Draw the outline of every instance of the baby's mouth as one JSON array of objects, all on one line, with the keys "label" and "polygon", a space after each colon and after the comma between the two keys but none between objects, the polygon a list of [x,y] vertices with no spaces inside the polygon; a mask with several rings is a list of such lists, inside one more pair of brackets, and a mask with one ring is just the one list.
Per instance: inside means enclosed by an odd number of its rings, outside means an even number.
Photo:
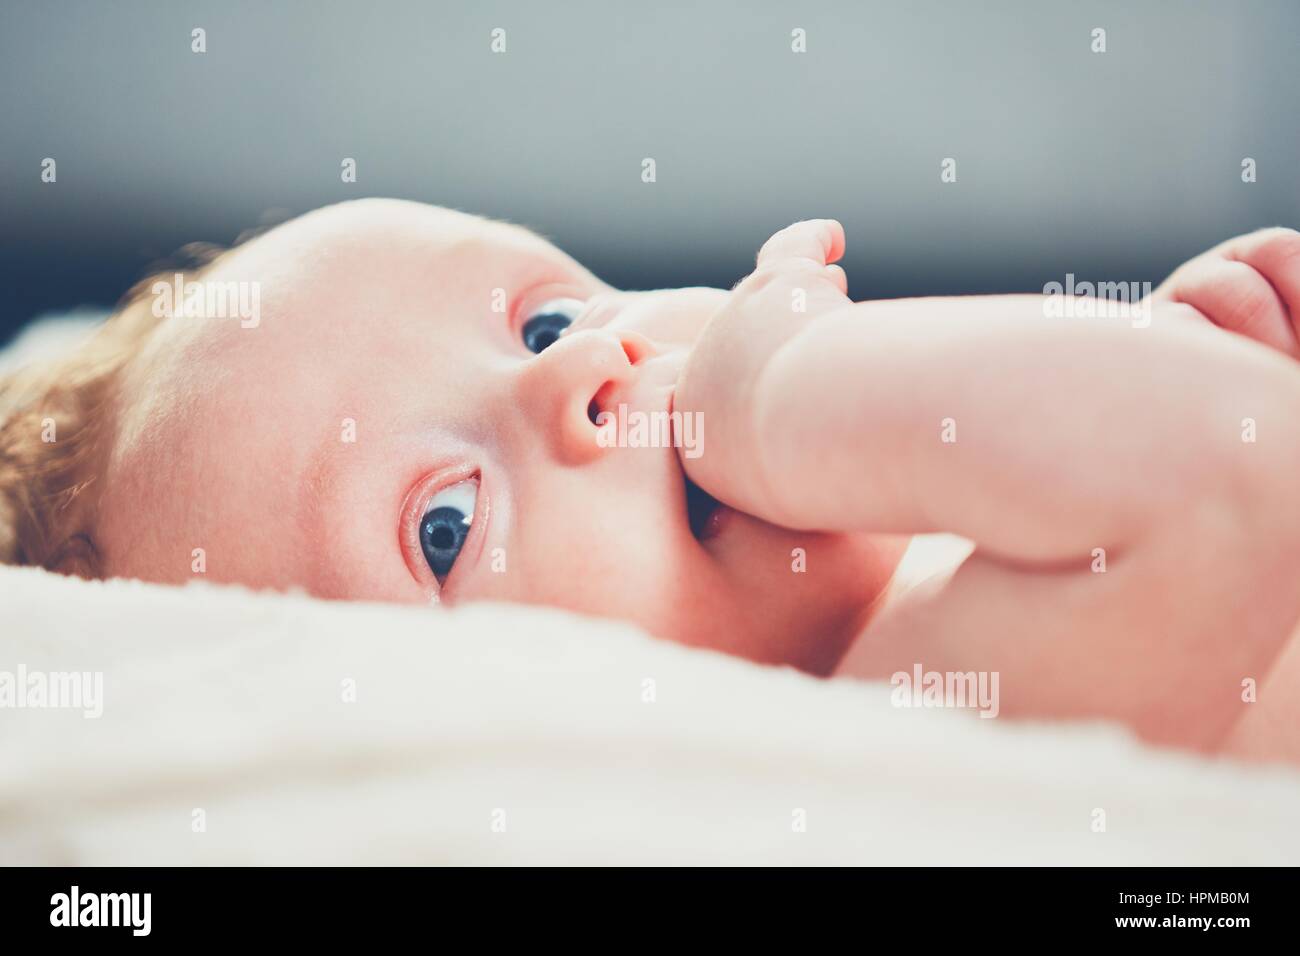
[{"label": "baby's mouth", "polygon": [[688,523],[694,538],[702,541],[715,536],[720,530],[720,523],[716,519],[722,506],[719,501],[711,496],[692,481],[683,472]]},{"label": "baby's mouth", "polygon": [[[682,474],[688,525],[693,536],[701,542],[714,537],[720,533],[731,510],[692,481],[683,468]],[[674,394],[669,392],[667,411],[671,419],[674,408]],[[674,449],[672,453],[675,460],[677,456],[675,449],[678,437],[674,434]]]}]

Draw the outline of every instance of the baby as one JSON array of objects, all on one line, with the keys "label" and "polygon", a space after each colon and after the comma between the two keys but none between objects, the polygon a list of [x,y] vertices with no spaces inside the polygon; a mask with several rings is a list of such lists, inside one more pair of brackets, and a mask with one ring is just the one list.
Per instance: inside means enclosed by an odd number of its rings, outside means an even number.
[{"label": "baby", "polygon": [[[1300,762],[1300,510],[1295,499],[1300,463],[1300,234],[1278,228],[1237,238],[1184,265],[1149,298],[1145,320],[1051,317],[1040,296],[850,302],[839,266],[845,236],[835,221],[799,222],[765,243],[755,272],[732,290],[615,291],[540,237],[515,226],[405,201],[366,200],[319,209],[223,254],[184,282],[256,293],[225,298],[257,309],[185,309],[183,282],[146,283],[80,353],[0,382],[0,559],[76,574],[181,583],[198,577],[346,599],[419,603],[509,599],[628,619],[663,637],[814,673],[884,678],[901,669],[998,672],[1004,716],[1117,718],[1155,742]],[[896,600],[887,587],[910,535],[941,530],[969,538],[976,550],[950,578]],[[632,442],[610,423],[632,411],[697,424],[692,441]]]}]

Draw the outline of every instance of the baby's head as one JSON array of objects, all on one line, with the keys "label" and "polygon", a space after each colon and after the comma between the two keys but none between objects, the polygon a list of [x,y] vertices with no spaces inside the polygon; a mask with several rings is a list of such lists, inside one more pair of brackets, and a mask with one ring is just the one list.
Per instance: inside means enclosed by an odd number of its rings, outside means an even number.
[{"label": "baby's head", "polygon": [[[0,383],[0,558],[95,577],[120,576],[179,583],[197,578],[279,589],[299,588],[326,598],[424,603],[493,599],[545,604],[634,621],[653,633],[758,659],[825,671],[844,648],[893,570],[898,546],[860,537],[787,531],[735,512],[703,531],[688,518],[687,483],[672,445],[622,447],[598,440],[597,413],[665,413],[690,343],[727,293],[709,288],[620,294],[543,239],[521,228],[417,203],[365,199],[317,210],[225,253],[186,281],[231,295],[205,316],[175,300],[173,279],[146,284],[85,349],[63,362]],[[707,455],[707,430],[695,440]]]}]

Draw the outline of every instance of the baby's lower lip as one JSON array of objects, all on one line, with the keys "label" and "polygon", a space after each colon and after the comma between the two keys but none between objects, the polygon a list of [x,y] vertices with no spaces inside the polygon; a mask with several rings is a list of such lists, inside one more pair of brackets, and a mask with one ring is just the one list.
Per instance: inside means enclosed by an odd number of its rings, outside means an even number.
[{"label": "baby's lower lip", "polygon": [[716,536],[722,529],[726,520],[722,513],[730,510],[696,485],[683,472],[686,517],[688,525],[693,536],[700,541]]},{"label": "baby's lower lip", "polygon": [[719,503],[706,520],[699,534],[699,540],[704,541],[718,536],[725,528],[734,513],[733,509]]}]

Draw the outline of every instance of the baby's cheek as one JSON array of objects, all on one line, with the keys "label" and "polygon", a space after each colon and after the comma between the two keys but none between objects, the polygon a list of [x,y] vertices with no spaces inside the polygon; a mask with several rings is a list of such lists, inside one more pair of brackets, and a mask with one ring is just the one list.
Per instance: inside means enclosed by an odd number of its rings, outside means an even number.
[{"label": "baby's cheek", "polygon": [[630,514],[621,521],[615,518],[594,527],[586,526],[555,537],[553,546],[533,558],[518,571],[527,594],[522,600],[630,622],[660,637],[677,638],[680,612],[689,608],[701,613],[714,604],[712,592],[723,590],[709,582],[710,576],[699,555],[675,551],[660,529],[655,535]]}]

